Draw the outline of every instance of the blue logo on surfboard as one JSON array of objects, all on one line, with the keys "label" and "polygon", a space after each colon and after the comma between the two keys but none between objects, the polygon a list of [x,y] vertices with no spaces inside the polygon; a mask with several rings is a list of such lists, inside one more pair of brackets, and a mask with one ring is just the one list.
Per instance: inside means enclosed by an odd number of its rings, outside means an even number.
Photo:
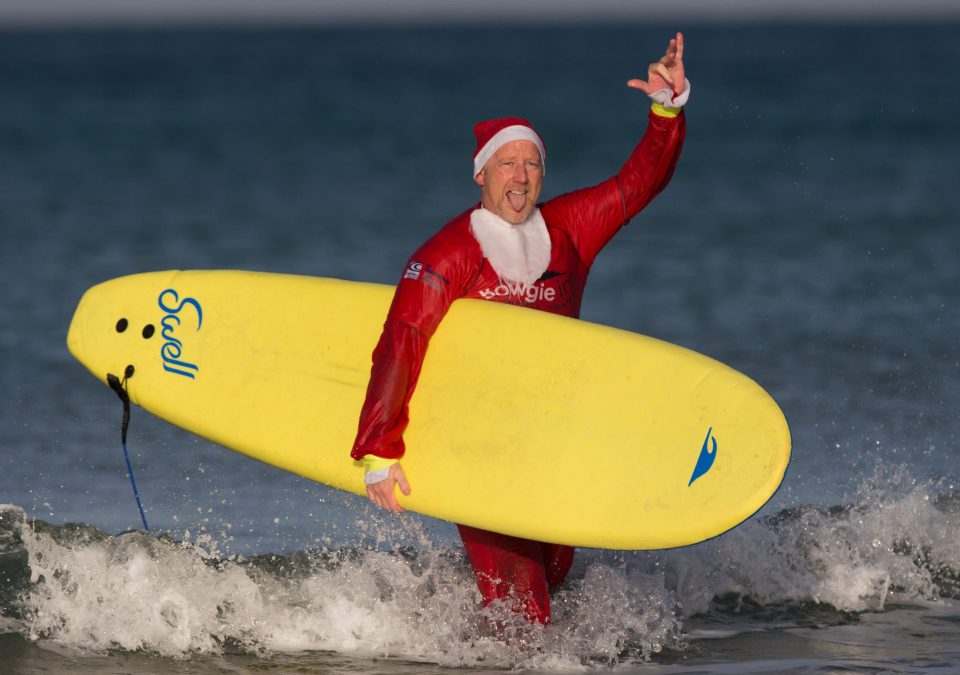
[{"label": "blue logo on surfboard", "polygon": [[[182,323],[180,313],[186,305],[192,307],[196,315],[197,332],[201,330],[203,319],[203,311],[199,301],[191,297],[181,299],[178,292],[171,287],[161,292],[158,298],[159,307],[165,313],[161,323],[161,335],[165,341],[161,347],[161,355],[164,370],[194,380],[200,367],[194,363],[187,361],[184,357],[184,342],[177,336],[178,330]],[[168,305],[168,298],[172,298],[172,303]]]},{"label": "blue logo on surfboard", "polygon": [[[687,487],[691,486],[694,481],[708,472],[711,468],[716,457],[717,447],[717,442],[716,438],[711,436],[712,432],[712,426],[708,431],[691,477]],[[712,448],[710,445],[712,440]]]}]

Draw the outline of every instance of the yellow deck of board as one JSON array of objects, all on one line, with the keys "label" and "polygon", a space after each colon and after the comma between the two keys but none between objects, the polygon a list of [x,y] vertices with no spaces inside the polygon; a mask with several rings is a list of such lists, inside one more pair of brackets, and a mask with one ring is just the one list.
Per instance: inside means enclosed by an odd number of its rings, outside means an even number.
[{"label": "yellow deck of board", "polygon": [[[581,546],[621,549],[653,549],[682,546],[712,537],[747,519],[767,501],[782,481],[790,456],[790,433],[777,404],[751,379],[707,357],[645,336],[535,311],[474,300],[456,300],[431,342],[411,408],[404,465],[414,493],[399,500],[405,507],[426,515],[529,538]],[[101,380],[135,366],[127,387],[132,401],[161,418],[233,450],[339,489],[364,494],[362,471],[348,458],[370,370],[370,360],[393,293],[392,287],[311,277],[235,271],[166,271],[124,277],[95,286],[84,295],[71,325],[67,343],[73,355]],[[709,428],[718,445],[712,469],[689,485]],[[115,328],[122,317],[129,325],[122,333]],[[151,338],[142,336],[146,325],[155,327]]]}]

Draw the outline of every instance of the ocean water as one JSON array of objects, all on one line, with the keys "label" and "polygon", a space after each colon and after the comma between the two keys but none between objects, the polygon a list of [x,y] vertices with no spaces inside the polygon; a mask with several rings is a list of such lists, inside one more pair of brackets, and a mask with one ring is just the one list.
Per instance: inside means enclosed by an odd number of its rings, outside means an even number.
[{"label": "ocean water", "polygon": [[364,502],[218,448],[134,409],[128,445],[151,530],[143,533],[122,457],[119,401],[68,355],[64,341],[73,308],[86,287],[122,274],[169,268],[255,269],[393,283],[412,249],[477,197],[470,176],[473,122],[514,113],[533,120],[548,144],[545,197],[601,180],[617,169],[644,128],[647,102],[623,83],[660,54],[674,26],[477,29],[4,33],[0,46],[0,504],[0,672],[173,673],[444,673],[454,669],[679,673],[870,672],[944,673],[960,671],[960,311],[960,191],[959,25],[849,26],[684,26],[692,90],[685,151],[671,185],[598,258],[584,300],[584,318],[669,340],[710,355],[752,376],[777,399],[791,424],[795,453],[783,487],[756,517],[717,540],[661,552],[583,551],[554,601],[555,622],[547,629],[525,627],[501,607],[482,609],[452,524],[375,512]]}]

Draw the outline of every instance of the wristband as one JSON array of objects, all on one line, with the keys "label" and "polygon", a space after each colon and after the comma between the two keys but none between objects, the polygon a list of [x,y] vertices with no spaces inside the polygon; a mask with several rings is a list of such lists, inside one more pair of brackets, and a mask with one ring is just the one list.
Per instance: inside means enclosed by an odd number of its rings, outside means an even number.
[{"label": "wristband", "polygon": [[651,111],[658,116],[668,118],[675,118],[680,114],[681,108],[669,108],[659,103],[655,102],[651,106]]}]

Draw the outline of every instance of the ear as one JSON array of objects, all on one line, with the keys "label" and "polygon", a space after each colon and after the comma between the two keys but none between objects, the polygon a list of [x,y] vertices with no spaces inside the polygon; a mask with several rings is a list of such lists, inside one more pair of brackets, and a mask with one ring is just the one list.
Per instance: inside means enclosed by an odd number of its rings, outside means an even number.
[{"label": "ear", "polygon": [[484,181],[485,169],[484,169],[474,177],[474,180],[477,185],[483,187],[484,185]]}]

